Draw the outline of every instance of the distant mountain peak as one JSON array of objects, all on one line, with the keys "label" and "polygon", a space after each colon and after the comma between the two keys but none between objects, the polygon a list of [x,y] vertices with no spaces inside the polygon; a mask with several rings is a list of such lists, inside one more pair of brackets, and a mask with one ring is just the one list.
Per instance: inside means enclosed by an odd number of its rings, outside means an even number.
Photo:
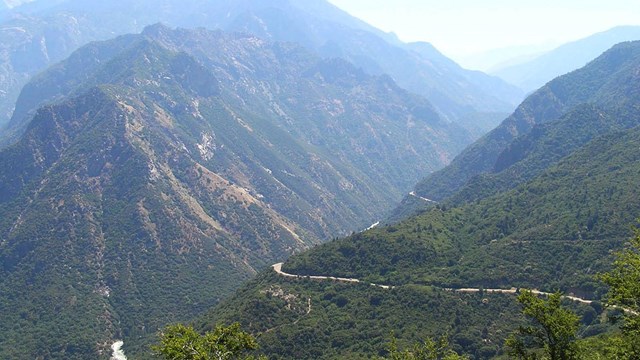
[{"label": "distant mountain peak", "polygon": [[[107,39],[119,34],[142,31],[145,26],[159,22],[173,26],[193,28],[201,26],[253,34],[265,40],[296,42],[325,57],[341,57],[373,75],[389,74],[401,87],[427,98],[443,116],[467,126],[462,119],[474,113],[510,112],[523,95],[518,89],[498,79],[476,72],[466,71],[432,48],[415,51],[391,34],[386,33],[348,14],[325,0],[304,1],[298,0],[283,0],[267,2],[254,0],[214,1],[192,0],[137,1],[131,7],[126,0],[103,2],[72,0],[45,6],[37,1],[33,3],[33,11],[29,11],[31,18],[22,18],[18,23],[29,40],[28,44],[12,36],[0,39],[7,46],[6,61],[12,61],[17,66],[7,68],[0,78],[13,79],[0,83],[0,104],[0,126],[8,121],[21,88],[29,78],[70,54],[72,50],[89,41]],[[119,6],[127,6],[127,12],[117,10]],[[47,47],[39,46],[45,40]],[[103,18],[106,13],[110,14],[108,19]]]},{"label": "distant mountain peak", "polygon": [[[504,174],[503,184],[510,186],[527,179],[572,151],[579,145],[603,133],[636,125],[631,109],[639,103],[637,88],[638,74],[636,70],[640,62],[640,41],[618,43],[584,67],[552,80],[532,94],[498,127],[463,151],[448,167],[429,176],[417,186],[417,194],[436,200],[443,200],[461,190],[478,175],[491,174],[493,170],[504,171],[506,167],[514,165],[513,159],[522,159],[529,152],[534,153],[546,149],[550,154],[536,153],[538,163],[520,168],[516,171],[519,176],[509,173]],[[550,144],[557,144],[561,151],[536,142],[550,136],[551,129],[545,127],[550,123],[554,123],[556,135],[576,135],[576,139],[547,139]],[[576,127],[575,131],[566,133],[571,126]],[[517,178],[506,181],[509,176]],[[580,121],[589,124],[580,126]],[[604,123],[600,119],[611,119]]]},{"label": "distant mountain peak", "polygon": [[616,44],[627,41],[640,40],[640,26],[620,26],[601,32],[597,33],[582,39],[565,44],[525,62],[493,70],[492,73],[520,87],[528,92],[536,89],[558,76],[565,74],[582,67]]}]

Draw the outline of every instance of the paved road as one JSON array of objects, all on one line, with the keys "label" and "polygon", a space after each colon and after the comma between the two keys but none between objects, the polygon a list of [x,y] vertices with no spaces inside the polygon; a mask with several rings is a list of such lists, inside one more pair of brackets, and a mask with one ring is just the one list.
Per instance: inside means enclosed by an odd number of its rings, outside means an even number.
[{"label": "paved road", "polygon": [[[477,293],[481,291],[488,293],[514,294],[518,292],[518,288],[504,289],[488,289],[470,288],[454,289],[450,288],[446,288],[445,290],[464,293]],[[594,300],[589,300],[577,297],[567,295],[562,297],[570,300],[586,304],[590,304],[594,302]],[[552,295],[552,293],[544,292],[535,289],[529,290],[534,294],[547,296]]]},{"label": "paved road", "polygon": [[[335,277],[323,276],[303,276],[291,274],[286,273],[282,271],[282,267],[283,263],[277,263],[272,266],[275,272],[282,276],[290,278],[306,278],[314,280],[334,281],[338,282],[351,283],[365,283],[358,279],[348,278]],[[394,288],[391,286],[372,283],[369,283],[369,285],[386,289]]]},{"label": "paved road", "polygon": [[[363,283],[359,279],[322,276],[302,276],[283,272],[282,269],[283,263],[277,263],[272,266],[275,272],[283,277],[294,278],[307,278],[315,280],[332,281],[348,283]],[[451,288],[444,288],[444,290],[453,292],[464,293],[478,293],[480,292],[500,294],[517,294],[518,290],[517,288],[503,289],[490,289],[468,288],[461,288],[457,289]],[[572,296],[564,295],[563,298],[578,302],[585,304],[591,304],[595,301]],[[612,308],[620,309],[632,315],[639,315],[635,311],[617,306],[612,306]],[[531,290],[532,294],[548,296],[553,293],[544,292],[534,289]],[[370,285],[386,289],[392,289],[394,286],[369,283]]]},{"label": "paved road", "polygon": [[423,197],[419,196],[413,191],[409,193],[409,195],[420,199],[424,201],[432,203],[436,203],[437,205],[437,202],[433,200]]}]

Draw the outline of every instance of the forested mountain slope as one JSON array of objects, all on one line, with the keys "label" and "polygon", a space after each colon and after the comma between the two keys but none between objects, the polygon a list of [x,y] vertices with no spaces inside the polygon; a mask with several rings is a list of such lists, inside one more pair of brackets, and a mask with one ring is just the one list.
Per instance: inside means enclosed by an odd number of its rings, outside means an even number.
[{"label": "forested mountain slope", "polygon": [[[605,291],[594,275],[607,270],[613,261],[611,254],[624,246],[640,213],[640,196],[636,180],[640,175],[640,118],[638,114],[638,76],[640,43],[625,43],[617,46],[583,69],[555,80],[532,96],[499,128],[467,151],[456,161],[478,172],[483,169],[488,173],[477,176],[471,173],[453,196],[442,195],[443,200],[438,204],[419,198],[433,194],[424,192],[410,196],[430,205],[418,214],[391,225],[372,229],[324,244],[292,257],[283,265],[282,270],[301,278],[279,276],[271,270],[262,273],[235,296],[202,318],[201,327],[206,328],[219,321],[239,321],[257,334],[268,354],[285,358],[316,358],[321,351],[329,359],[345,357],[364,358],[385,353],[385,341],[391,331],[402,341],[413,342],[447,332],[456,349],[478,359],[487,359],[500,353],[505,338],[522,318],[509,307],[516,303],[512,295],[488,295],[483,289],[532,288],[550,292],[558,290],[585,298],[599,300]],[[598,301],[578,310],[582,318],[582,336],[597,334],[607,329]],[[315,279],[311,276],[356,279],[360,282],[344,282]],[[440,174],[465,174],[460,167],[444,169]],[[477,295],[446,290],[472,288]],[[363,336],[349,335],[353,327]],[[469,159],[488,160],[478,164]],[[303,307],[305,298],[312,307]],[[498,301],[500,309],[492,308]]]},{"label": "forested mountain slope", "polygon": [[552,79],[582,67],[616,44],[622,42],[640,40],[640,26],[619,26],[561,46],[526,62],[517,64],[494,70],[489,72],[513,84],[518,86],[527,92],[532,91],[542,86]]},{"label": "forested mountain slope", "polygon": [[[388,351],[390,331],[404,344],[447,333],[458,352],[470,355],[477,359],[488,359],[501,353],[505,337],[522,322],[513,294],[484,294],[482,289],[534,288],[552,292],[558,290],[589,299],[597,299],[605,292],[594,276],[612,264],[611,251],[620,249],[632,233],[629,224],[635,224],[640,205],[636,179],[640,174],[640,129],[636,128],[596,139],[532,180],[510,191],[465,205],[451,208],[440,206],[392,226],[378,228],[325,244],[292,258],[285,263],[283,272],[303,276],[298,279],[285,278],[268,269],[249,283],[237,294],[202,318],[200,325],[204,330],[219,322],[241,321],[244,327],[254,332],[268,355],[286,359],[339,358],[365,358]],[[581,317],[583,337],[607,330],[606,318],[601,316],[602,306],[597,302],[576,308]],[[304,278],[308,275],[360,279],[359,284]],[[451,292],[446,288],[476,288],[477,293]],[[384,284],[393,288],[382,288],[369,283]]]},{"label": "forested mountain slope", "polygon": [[[416,186],[416,194],[427,198],[440,201],[458,192],[474,177],[481,174],[498,174],[506,171],[509,177],[519,181],[508,180],[514,185],[530,178],[597,135],[638,124],[637,109],[640,103],[637,84],[638,75],[637,69],[640,64],[640,42],[630,42],[617,45],[583,68],[553,80],[530,96],[497,128],[464,150],[448,167],[429,176]],[[523,168],[515,170],[519,165]]]},{"label": "forested mountain slope", "polygon": [[0,153],[0,358],[107,359],[109,346],[115,339],[125,337],[129,349],[139,349],[166,322],[187,320],[212,306],[258,270],[329,237],[364,228],[396,202],[422,174],[443,166],[464,139],[465,132],[440,118],[428,102],[399,88],[389,77],[370,76],[342,60],[323,60],[295,44],[268,42],[252,36],[205,31],[173,30],[159,25],[146,29],[144,33],[86,46],[35,79],[23,90],[14,119],[24,130],[23,137]]}]

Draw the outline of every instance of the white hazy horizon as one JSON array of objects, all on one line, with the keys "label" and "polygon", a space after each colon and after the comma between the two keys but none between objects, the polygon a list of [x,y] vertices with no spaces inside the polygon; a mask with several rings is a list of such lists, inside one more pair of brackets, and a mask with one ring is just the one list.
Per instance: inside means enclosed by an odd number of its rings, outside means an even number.
[{"label": "white hazy horizon", "polygon": [[439,50],[462,65],[471,68],[487,67],[474,64],[474,59],[489,54],[512,53],[514,57],[532,54],[542,49],[548,50],[563,44],[623,25],[640,25],[640,1],[618,0],[603,1],[599,0],[487,0],[481,1],[470,0],[329,0],[334,5],[386,32],[392,32],[405,42],[424,41],[431,43]]}]

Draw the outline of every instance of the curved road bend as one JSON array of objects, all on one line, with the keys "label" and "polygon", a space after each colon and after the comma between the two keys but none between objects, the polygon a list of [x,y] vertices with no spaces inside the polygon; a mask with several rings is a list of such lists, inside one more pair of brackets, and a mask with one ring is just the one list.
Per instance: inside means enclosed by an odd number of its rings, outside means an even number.
[{"label": "curved road bend", "polygon": [[[286,273],[282,271],[282,267],[283,263],[276,263],[272,267],[276,273],[282,276],[290,278],[306,278],[314,280],[332,281],[350,283],[365,283],[358,279],[348,278],[335,277],[321,276],[305,276],[290,274]],[[393,288],[393,286],[377,284],[373,283],[369,283],[369,285],[385,289],[389,289]]]},{"label": "curved road bend", "polygon": [[409,195],[417,198],[422,200],[426,202],[437,204],[437,202],[433,200],[420,196],[419,196],[414,192],[416,191],[413,191],[409,193]]},{"label": "curved road bend", "polygon": [[[315,280],[332,281],[348,283],[361,283],[360,279],[322,276],[302,276],[283,272],[282,269],[283,263],[277,263],[272,266],[275,272],[281,276],[291,278],[307,278]],[[482,291],[486,293],[499,294],[516,294],[518,290],[517,288],[505,289],[490,289],[468,288],[452,289],[454,288],[443,288],[444,290],[449,291],[463,293],[478,293]],[[573,296],[564,295],[563,298],[578,302],[585,304],[592,304],[595,300],[589,300]],[[612,308],[624,310],[623,311],[633,315],[638,315],[638,313],[632,310],[613,305]],[[548,296],[553,293],[543,292],[535,289],[529,290],[534,294]],[[370,285],[386,289],[392,289],[394,286],[369,283]]]}]

